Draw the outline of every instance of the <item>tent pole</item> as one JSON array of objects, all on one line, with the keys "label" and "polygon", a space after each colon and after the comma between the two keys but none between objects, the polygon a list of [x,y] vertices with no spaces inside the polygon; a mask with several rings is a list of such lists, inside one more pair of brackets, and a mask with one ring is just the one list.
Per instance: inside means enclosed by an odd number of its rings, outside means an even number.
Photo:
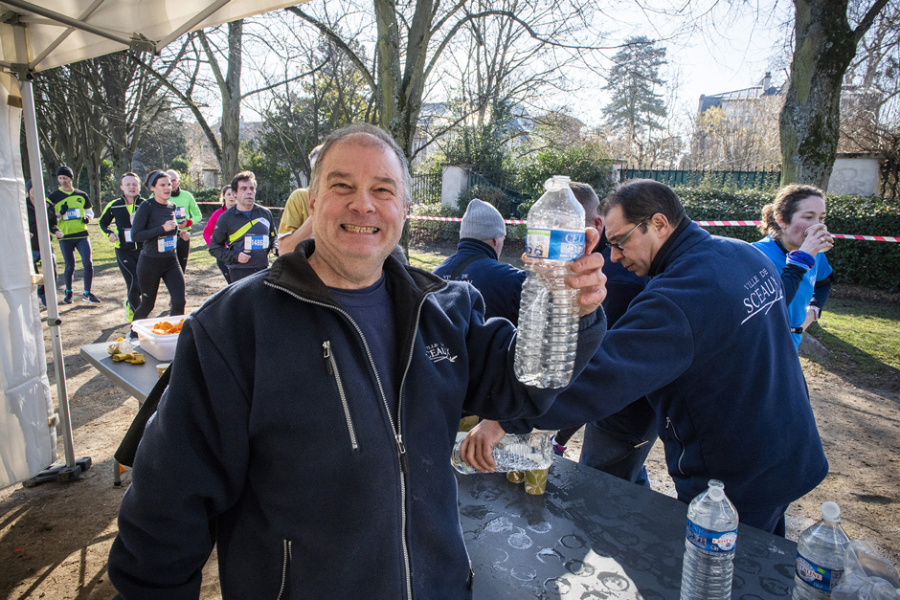
[{"label": "tent pole", "polygon": [[66,464],[67,469],[75,469],[80,472],[81,468],[76,466],[64,362],[62,343],[60,332],[61,321],[59,317],[57,290],[53,265],[53,254],[46,211],[37,209],[43,204],[46,197],[43,180],[34,101],[32,80],[30,75],[20,76],[20,86],[23,93],[23,110],[31,179],[33,186],[33,192],[37,205],[35,210],[45,286],[45,295],[47,302],[47,321],[53,353],[61,429],[64,441]]}]

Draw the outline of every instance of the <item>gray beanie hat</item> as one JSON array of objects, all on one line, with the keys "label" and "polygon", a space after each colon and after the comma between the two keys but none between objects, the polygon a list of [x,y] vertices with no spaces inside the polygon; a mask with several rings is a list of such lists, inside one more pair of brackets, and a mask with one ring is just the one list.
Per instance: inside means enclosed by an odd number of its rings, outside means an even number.
[{"label": "gray beanie hat", "polygon": [[493,206],[476,198],[470,202],[462,219],[460,230],[460,238],[469,238],[483,240],[505,237],[506,231],[503,218],[497,209]]},{"label": "gray beanie hat", "polygon": [[74,180],[74,175],[73,171],[70,167],[63,165],[57,171],[56,175],[59,176],[63,175],[68,177]]}]

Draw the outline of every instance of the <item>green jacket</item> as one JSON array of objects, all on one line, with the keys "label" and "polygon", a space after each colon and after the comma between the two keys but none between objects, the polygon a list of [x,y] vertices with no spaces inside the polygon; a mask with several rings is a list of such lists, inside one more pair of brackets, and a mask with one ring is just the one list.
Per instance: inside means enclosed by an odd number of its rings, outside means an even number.
[{"label": "green jacket", "polygon": [[88,238],[86,223],[93,217],[92,204],[86,193],[76,188],[68,193],[59,188],[48,196],[48,200],[52,203],[59,219],[58,226],[64,235],[64,239],[73,239]]},{"label": "green jacket", "polygon": [[181,222],[185,220],[190,220],[194,224],[199,223],[202,219],[202,214],[192,194],[182,189],[177,192],[173,192],[169,200],[176,206],[176,218],[179,223],[179,229],[189,229],[191,225]]}]

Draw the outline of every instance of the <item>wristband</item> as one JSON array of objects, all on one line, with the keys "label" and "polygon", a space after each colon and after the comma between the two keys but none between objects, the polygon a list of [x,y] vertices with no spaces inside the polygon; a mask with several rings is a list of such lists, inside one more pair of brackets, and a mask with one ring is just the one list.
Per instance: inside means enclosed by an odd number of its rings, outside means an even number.
[{"label": "wristband", "polygon": [[811,255],[804,251],[797,250],[789,253],[787,256],[787,264],[791,265],[795,265],[804,269],[804,270],[808,270],[815,265],[815,258]]}]

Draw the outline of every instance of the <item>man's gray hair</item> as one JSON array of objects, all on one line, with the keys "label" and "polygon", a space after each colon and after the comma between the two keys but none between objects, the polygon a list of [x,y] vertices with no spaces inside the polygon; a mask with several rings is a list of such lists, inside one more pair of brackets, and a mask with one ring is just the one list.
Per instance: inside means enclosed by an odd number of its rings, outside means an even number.
[{"label": "man's gray hair", "polygon": [[363,139],[367,136],[373,137],[380,143],[395,154],[401,164],[402,174],[402,197],[407,208],[411,201],[411,178],[407,159],[403,151],[392,137],[379,127],[366,123],[355,123],[332,132],[326,139],[322,145],[312,170],[309,188],[311,195],[316,196],[320,182],[321,168],[329,151],[337,144],[352,137]]}]

